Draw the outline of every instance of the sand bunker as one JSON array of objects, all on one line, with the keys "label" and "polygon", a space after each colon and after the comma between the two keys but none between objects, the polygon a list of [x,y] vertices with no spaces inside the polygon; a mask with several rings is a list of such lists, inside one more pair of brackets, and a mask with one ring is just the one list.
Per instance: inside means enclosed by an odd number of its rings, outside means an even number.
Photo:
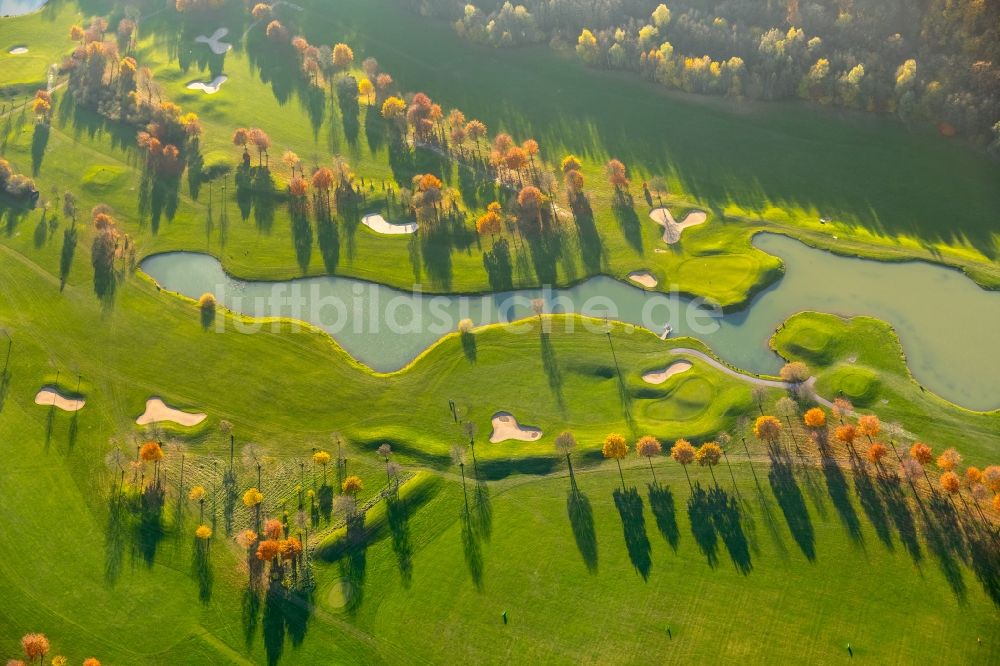
[{"label": "sand bunker", "polygon": [[650,212],[650,218],[659,224],[664,227],[663,241],[669,244],[673,244],[678,242],[684,229],[704,223],[707,219],[707,214],[702,211],[691,211],[681,223],[676,222],[667,208],[657,208]]},{"label": "sand bunker", "polygon": [[201,90],[207,94],[214,94],[218,92],[224,82],[228,81],[228,77],[224,75],[219,75],[209,83],[205,83],[200,81],[195,81],[187,84],[186,88],[193,90]]},{"label": "sand bunker", "polygon": [[30,51],[28,48],[21,46],[10,49],[8,53],[11,55],[21,55],[26,54]]},{"label": "sand bunker", "polygon": [[189,427],[197,425],[206,419],[207,415],[203,413],[188,413],[168,407],[160,398],[151,398],[147,400],[145,412],[136,419],[137,425],[147,425],[167,421],[176,423],[183,426]]},{"label": "sand bunker", "polygon": [[67,398],[52,388],[43,388],[37,394],[35,398],[35,403],[39,405],[48,406],[54,406],[64,411],[71,412],[76,412],[83,408],[86,400],[80,399]]},{"label": "sand bunker", "polygon": [[387,222],[381,214],[374,213],[363,216],[362,223],[370,228],[377,233],[390,235],[407,234],[411,234],[417,232],[417,224],[413,222],[401,224],[395,224]]},{"label": "sand bunker", "polygon": [[673,376],[686,371],[692,368],[692,364],[687,361],[678,361],[671,364],[664,369],[659,371],[654,371],[648,372],[642,375],[643,380],[651,384],[662,384]]},{"label": "sand bunker", "polygon": [[650,289],[657,287],[658,281],[649,272],[643,271],[637,271],[628,274],[628,279],[637,284],[645,288]]},{"label": "sand bunker", "polygon": [[531,426],[524,426],[520,425],[515,417],[508,412],[497,412],[492,418],[492,432],[490,438],[490,443],[496,443],[511,439],[521,441],[533,441],[537,440],[541,437],[542,433],[541,429]]},{"label": "sand bunker", "polygon": [[206,36],[202,35],[195,37],[195,42],[207,44],[211,51],[217,55],[221,55],[227,53],[232,47],[231,43],[219,41],[229,33],[228,29],[224,27],[220,27],[210,36]]}]

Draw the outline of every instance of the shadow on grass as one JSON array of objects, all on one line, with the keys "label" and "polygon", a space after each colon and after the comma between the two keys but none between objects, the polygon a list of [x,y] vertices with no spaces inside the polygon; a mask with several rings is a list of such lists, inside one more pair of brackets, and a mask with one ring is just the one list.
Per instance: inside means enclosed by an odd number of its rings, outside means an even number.
[{"label": "shadow on grass", "polygon": [[881,542],[890,550],[894,549],[890,528],[889,519],[886,509],[871,477],[865,465],[858,464],[853,457],[851,460],[855,489],[863,511],[873,526]]},{"label": "shadow on grass", "polygon": [[805,556],[810,561],[816,561],[814,530],[803,495],[794,477],[791,461],[786,452],[774,447],[768,447],[771,464],[768,477],[773,493],[784,516],[793,537]]},{"label": "shadow on grass", "polygon": [[566,410],[563,392],[563,379],[555,349],[551,341],[549,333],[543,329],[540,334],[541,349],[541,353],[544,371],[548,380],[549,387],[556,399],[558,407],[563,414]]},{"label": "shadow on grass", "polygon": [[912,513],[901,486],[897,475],[881,475],[878,479],[878,487],[888,515],[892,521],[901,542],[915,563],[919,565],[923,558],[919,537]]},{"label": "shadow on grass", "polygon": [[214,574],[211,562],[211,541],[207,539],[202,539],[195,537],[192,556],[192,572],[198,582],[199,594],[199,600],[206,605],[211,599],[214,581]]},{"label": "shadow on grass", "polygon": [[627,490],[616,489],[613,493],[614,502],[621,518],[626,546],[632,565],[645,581],[648,578],[651,567],[651,546],[646,531],[643,510],[643,502],[636,488],[632,487]]},{"label": "shadow on grass", "polygon": [[483,558],[480,538],[473,525],[468,512],[463,507],[462,512],[462,541],[464,557],[474,584],[478,591],[482,589],[483,579]]},{"label": "shadow on grass", "polygon": [[598,569],[598,546],[593,517],[593,511],[588,497],[577,488],[574,481],[572,489],[567,493],[567,511],[576,544],[587,568],[592,573],[596,573]]},{"label": "shadow on grass", "polygon": [[679,531],[676,519],[676,514],[674,498],[670,488],[656,483],[648,484],[648,494],[651,510],[654,516],[658,530],[674,552],[677,551],[679,540]]},{"label": "shadow on grass", "polygon": [[265,595],[262,622],[264,644],[268,665],[272,666],[280,661],[284,648],[286,635],[294,647],[300,645],[304,639],[312,611],[312,602],[311,593],[306,590],[286,588],[280,580],[272,579]]},{"label": "shadow on grass", "polygon": [[477,346],[475,334],[470,331],[463,331],[461,334],[461,343],[464,355],[470,363],[475,363],[477,359]]},{"label": "shadow on grass", "polygon": [[413,562],[412,564],[413,548],[411,540],[409,524],[412,508],[409,504],[400,500],[396,492],[386,498],[388,523],[391,535],[392,548],[397,560],[397,565],[404,587],[408,588],[412,580]]}]

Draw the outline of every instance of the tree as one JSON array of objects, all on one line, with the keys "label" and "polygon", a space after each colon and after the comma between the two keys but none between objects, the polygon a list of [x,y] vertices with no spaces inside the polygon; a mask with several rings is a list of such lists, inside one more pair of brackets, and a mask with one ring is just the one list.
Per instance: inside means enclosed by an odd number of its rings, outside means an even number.
[{"label": "tree", "polygon": [[601,48],[594,34],[588,29],[584,28],[581,32],[577,40],[576,51],[583,62],[589,65],[597,65],[601,57]]},{"label": "tree", "polygon": [[669,9],[666,5],[661,3],[654,10],[651,15],[652,23],[658,28],[663,29],[668,25],[671,19],[671,13]]},{"label": "tree", "polygon": [[611,458],[615,459],[619,470],[623,492],[625,489],[625,484],[623,474],[621,468],[620,461],[627,456],[629,448],[628,444],[622,435],[615,433],[610,433],[605,439],[602,448],[602,453],[605,458]]},{"label": "tree", "polygon": [[990,465],[985,468],[982,473],[983,477],[983,482],[986,487],[995,494],[1000,494],[1000,466],[994,465]]},{"label": "tree", "polygon": [[363,488],[363,482],[357,475],[350,475],[345,478],[341,486],[341,490],[343,494],[355,497]]},{"label": "tree", "polygon": [[857,437],[857,428],[852,424],[844,424],[839,426],[835,430],[835,439],[847,446],[853,455],[857,455],[854,449],[854,442]]},{"label": "tree", "polygon": [[347,45],[343,43],[338,43],[333,48],[333,63],[336,69],[340,71],[344,71],[350,67],[354,59],[354,54],[352,49]]},{"label": "tree", "polygon": [[940,487],[949,495],[953,495],[958,493],[960,489],[960,480],[955,472],[947,471],[940,476],[939,483]]},{"label": "tree", "polygon": [[936,466],[941,470],[945,472],[953,472],[959,465],[961,463],[962,457],[954,448],[949,448],[942,452],[938,457],[936,461]]},{"label": "tree", "polygon": [[881,471],[881,460],[888,452],[887,448],[879,442],[875,442],[871,444],[866,452],[867,459]]},{"label": "tree", "polygon": [[251,128],[249,132],[249,139],[255,146],[258,151],[260,165],[264,165],[264,157],[268,157],[268,151],[270,147],[271,143],[270,139],[266,132],[259,128]]},{"label": "tree", "polygon": [[196,538],[200,540],[205,541],[211,538],[213,533],[211,527],[205,524],[201,524],[196,528],[195,533]]},{"label": "tree", "polygon": [[671,449],[670,454],[673,460],[681,464],[687,478],[690,487],[693,492],[693,487],[687,469],[687,465],[694,461],[696,456],[696,452],[693,446],[686,439],[677,439]]},{"label": "tree", "polygon": [[365,98],[368,104],[372,104],[372,99],[375,92],[375,87],[369,79],[361,79],[358,84],[358,91],[359,95]]},{"label": "tree", "polygon": [[392,449],[390,443],[382,443],[377,450],[377,455],[383,459],[386,465],[387,478],[387,482],[391,482],[391,476],[389,470],[389,460],[392,453]]},{"label": "tree", "polygon": [[40,633],[31,633],[24,635],[21,639],[21,646],[23,651],[29,662],[37,660],[40,665],[45,656],[49,651],[50,647],[49,642],[46,636]]},{"label": "tree", "polygon": [[325,486],[327,482],[327,466],[331,460],[331,456],[330,453],[324,450],[315,450],[312,456],[313,462],[322,466],[323,468],[323,485]]},{"label": "tree", "polygon": [[813,407],[805,412],[803,419],[806,426],[816,430],[826,427],[826,414],[820,407]]},{"label": "tree", "polygon": [[806,381],[810,375],[809,367],[804,363],[800,361],[795,361],[785,364],[780,370],[779,374],[783,381],[795,384],[799,384]]},{"label": "tree", "polygon": [[933,487],[927,474],[926,467],[933,459],[932,449],[926,444],[919,442],[915,442],[911,447],[909,453],[912,460],[919,464],[929,486],[933,491]]},{"label": "tree", "polygon": [[629,185],[629,180],[627,176],[627,171],[624,163],[614,157],[605,165],[605,173],[610,184],[614,187],[616,194],[620,194],[622,191],[627,189]]},{"label": "tree", "polygon": [[843,424],[845,417],[849,417],[853,411],[853,406],[849,400],[843,397],[839,397],[834,400],[831,410],[833,415],[837,417],[841,424]]},{"label": "tree", "polygon": [[575,479],[572,466],[571,456],[577,445],[574,435],[569,431],[564,431],[557,436],[555,442],[556,451],[561,455],[566,457],[571,479],[571,483],[575,488]]},{"label": "tree", "polygon": [[798,445],[791,417],[798,415],[798,403],[788,396],[784,396],[777,401],[775,408],[777,413],[785,417],[785,421],[789,428],[789,431],[798,450]]},{"label": "tree", "polygon": [[718,484],[714,472],[714,466],[719,463],[722,453],[721,447],[715,442],[705,442],[697,450],[695,454],[696,462],[701,466],[707,466],[711,474],[714,483],[718,488]]},{"label": "tree", "polygon": [[882,428],[879,418],[875,415],[870,414],[860,416],[858,420],[858,431],[868,438],[870,445],[874,440],[881,432]]},{"label": "tree", "polygon": [[652,457],[661,455],[662,450],[662,446],[660,441],[652,435],[645,435],[638,440],[636,444],[636,454],[647,458],[653,478],[654,486],[657,482],[655,475],[655,471],[652,464]]},{"label": "tree", "polygon": [[776,417],[768,415],[762,415],[756,419],[754,426],[754,433],[757,438],[763,441],[766,441],[773,446],[777,444],[782,431],[782,427],[781,423]]}]

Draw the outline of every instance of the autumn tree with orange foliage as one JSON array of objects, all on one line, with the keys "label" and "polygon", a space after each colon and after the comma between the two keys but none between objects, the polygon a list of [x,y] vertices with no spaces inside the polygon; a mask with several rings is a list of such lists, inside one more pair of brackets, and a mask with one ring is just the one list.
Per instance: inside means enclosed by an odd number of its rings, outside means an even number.
[{"label": "autumn tree with orange foliage", "polygon": [[696,452],[693,446],[684,438],[676,440],[671,448],[670,453],[672,459],[681,465],[692,491],[693,487],[687,468],[696,458]]},{"label": "autumn tree with orange foliage", "polygon": [[911,447],[909,452],[910,458],[919,464],[929,487],[934,490],[926,470],[926,466],[933,460],[933,453],[931,448],[926,444],[919,442],[915,442]]},{"label": "autumn tree with orange foliage", "polygon": [[618,466],[623,492],[625,489],[625,484],[620,462],[623,459],[627,456],[629,448],[628,443],[622,435],[615,433],[611,433],[605,438],[602,448],[602,454],[606,459],[611,458],[615,459]]},{"label": "autumn tree with orange foliage", "polygon": [[40,633],[30,633],[23,636],[20,641],[22,649],[29,662],[37,660],[40,665],[45,656],[49,651],[50,647],[49,641],[45,635]]},{"label": "autumn tree with orange foliage", "polygon": [[773,446],[777,446],[782,430],[782,425],[778,418],[768,415],[762,415],[755,420],[754,429],[754,434],[759,440],[767,442]]},{"label": "autumn tree with orange foliage", "polygon": [[718,488],[717,480],[714,474],[714,466],[718,464],[721,458],[722,452],[721,447],[715,442],[705,442],[697,450],[695,454],[695,459],[699,466],[704,466],[708,467],[714,483]]},{"label": "autumn tree with orange foliage", "polygon": [[636,442],[636,452],[638,456],[646,457],[652,474],[654,486],[657,484],[655,473],[652,462],[652,457],[661,455],[662,449],[662,444],[657,438],[651,435],[644,435]]}]

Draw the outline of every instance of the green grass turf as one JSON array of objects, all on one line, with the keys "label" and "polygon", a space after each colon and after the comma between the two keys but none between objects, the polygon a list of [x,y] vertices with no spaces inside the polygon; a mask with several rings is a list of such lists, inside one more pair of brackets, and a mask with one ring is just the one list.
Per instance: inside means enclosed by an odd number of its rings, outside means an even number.
[{"label": "green grass turf", "polygon": [[[997,264],[973,247],[971,231],[939,244],[915,231],[891,233],[850,222],[825,226],[797,210],[795,201],[768,205],[764,223],[737,191],[728,199],[677,186],[670,198],[679,217],[695,201],[712,212],[709,223],[685,232],[682,243],[658,254],[660,228],[651,222],[637,190],[636,219],[623,221],[611,213],[600,165],[611,153],[630,158],[638,180],[656,171],[658,162],[624,152],[615,132],[607,132],[607,150],[571,143],[570,137],[605,136],[603,124],[563,137],[543,134],[540,123],[515,123],[512,109],[508,126],[469,99],[466,88],[437,88],[439,78],[394,59],[395,51],[356,33],[371,17],[360,6],[350,2],[330,29],[356,44],[359,55],[379,54],[406,91],[425,86],[447,106],[454,104],[522,137],[534,130],[543,143],[543,155],[554,162],[568,149],[583,155],[596,215],[598,241],[588,242],[570,227],[561,235],[562,254],[537,264],[529,248],[520,248],[512,277],[514,286],[574,282],[597,272],[623,277],[632,270],[649,269],[660,279],[660,286],[711,297],[728,306],[745,302],[751,293],[777,278],[779,262],[749,246],[749,237],[761,228],[783,231],[836,251],[894,260],[917,256],[956,265],[984,284],[996,283]],[[102,201],[115,207],[143,254],[174,249],[199,249],[218,255],[229,271],[245,277],[278,278],[334,271],[403,287],[420,281],[428,291],[482,291],[490,288],[481,253],[484,245],[464,232],[437,239],[386,239],[345,218],[338,226],[338,251],[325,253],[315,234],[305,242],[307,259],[299,261],[286,210],[280,204],[273,222],[261,224],[256,210],[243,222],[236,212],[234,188],[230,187],[229,224],[220,223],[219,191],[210,215],[204,185],[195,200],[185,182],[175,217],[154,222],[138,206],[140,175],[130,130],[110,126],[87,112],[74,109],[63,94],[57,104],[54,127],[40,159],[30,119],[15,113],[3,127],[2,152],[21,169],[35,171],[43,193],[50,198],[56,190],[71,189],[80,196],[82,209]],[[260,82],[259,57],[238,48],[219,62],[205,57],[206,50],[178,46],[177,21],[162,13],[148,20],[139,58],[153,68],[166,96],[201,114],[207,128],[202,147],[207,162],[237,161],[238,153],[228,142],[235,125],[261,125],[272,134],[274,164],[284,149],[295,149],[308,165],[326,162],[333,153],[345,154],[358,174],[378,182],[397,176],[389,166],[386,146],[370,136],[363,104],[355,140],[349,139],[337,103],[315,105],[316,95],[287,77]],[[711,111],[630,83],[629,87],[641,100],[623,108],[677,105],[676,116],[748,137],[767,131],[776,152],[790,150],[769,124],[784,127],[804,113],[821,136],[839,135],[848,127],[861,134],[867,130],[826,115],[778,106],[748,116]],[[921,147],[919,154],[904,162],[934,172],[945,162],[952,173],[988,174],[994,169],[971,152],[898,133],[896,126],[879,123],[880,137]],[[582,95],[594,89],[580,78],[600,76],[532,50],[539,65],[527,80],[540,90],[551,67],[580,79],[572,89]],[[451,166],[424,153],[410,170],[438,170],[462,192],[470,209],[488,200]],[[975,190],[964,197],[966,213],[956,222],[973,224],[994,204],[995,188],[976,189],[981,176],[961,178],[961,185]],[[214,69],[224,69],[230,80],[213,97],[185,89],[187,81],[210,78]],[[461,47],[431,24],[414,36],[416,50],[424,47],[425,31],[447,48]],[[703,167],[704,154],[691,166],[671,155],[672,168],[679,174]],[[643,123],[628,123],[637,130],[635,150],[658,143],[642,133]],[[125,170],[112,187],[93,177],[108,169]],[[546,109],[559,118],[548,102],[523,104],[532,117]],[[711,261],[716,279],[706,281],[695,267]],[[704,142],[704,150],[726,150],[724,139]],[[471,48],[471,58],[486,68],[486,54]],[[772,153],[766,154],[770,170],[786,163]],[[907,219],[919,219],[917,204],[910,197]],[[810,179],[804,197],[827,182]],[[230,18],[233,35],[242,31],[241,19]],[[273,169],[279,180],[288,178],[281,166]],[[521,67],[521,53],[505,54]],[[740,155],[756,156],[760,150],[741,150]],[[43,15],[18,20],[41,23]],[[939,149],[952,157],[943,161]],[[931,178],[913,175],[921,183]],[[854,210],[873,209],[870,203]]]},{"label": "green grass turf", "polygon": [[[704,519],[693,535],[683,472],[661,460],[656,472],[676,498],[677,552],[659,534],[644,490],[649,468],[631,458],[625,479],[641,489],[651,557],[648,580],[635,573],[611,493],[619,479],[614,465],[600,461],[598,443],[609,430],[702,440],[754,409],[749,386],[701,363],[656,388],[641,381],[642,372],[667,365],[669,345],[702,346],[616,327],[612,339],[623,376],[620,382],[605,336],[563,331],[559,317],[549,338],[491,328],[476,332],[476,362],[468,360],[456,335],[445,339],[400,373],[378,377],[357,366],[321,334],[284,324],[256,335],[205,332],[193,303],[164,294],[140,276],[126,279],[113,300],[101,304],[92,294],[88,231],[83,229],[65,291],[58,290],[62,230],[40,212],[7,211],[0,232],[0,324],[16,341],[0,399],[0,435],[6,463],[0,478],[0,509],[11,528],[0,531],[0,656],[15,656],[20,634],[41,630],[76,661],[93,654],[107,663],[267,663],[356,663],[456,659],[484,661],[840,661],[846,644],[879,661],[996,661],[996,610],[966,564],[933,539],[916,547],[875,508],[863,475],[840,481],[806,465],[794,475],[803,498],[786,517],[775,497],[795,497],[789,483],[769,489],[767,458],[755,444],[753,469],[734,453],[747,551],[717,539],[712,566]],[[892,258],[929,254],[922,242],[987,283],[996,265],[985,261],[984,211],[996,210],[989,165],[941,140],[919,141],[877,120],[842,121],[784,106],[740,116],[581,70],[537,49],[504,54],[462,48],[438,25],[412,30],[377,16],[383,5],[349,2],[332,20],[310,11],[309,29],[378,56],[407,89],[422,87],[496,126],[538,135],[550,159],[570,149],[586,156],[604,253],[599,270],[618,276],[643,267],[689,291],[735,304],[778,273],[777,261],[749,247],[749,234],[766,226],[830,246],[830,230],[805,220],[832,209],[856,227],[841,249]],[[299,467],[315,445],[331,449],[330,432],[343,432],[349,471],[365,480],[361,502],[373,500],[386,478],[373,448],[389,440],[402,464],[422,474],[401,491],[414,510],[393,518],[383,503],[371,508],[368,546],[318,566],[315,606],[307,623],[292,609],[245,610],[240,553],[218,523],[212,546],[212,593],[200,602],[206,578],[192,563],[196,507],[175,499],[196,482],[215,489],[229,450],[217,427],[220,419],[233,421],[240,445],[256,441],[264,451],[266,510],[296,509],[295,484],[314,485],[321,471]],[[84,209],[110,202],[144,254],[176,248],[215,252],[236,274],[281,278],[301,273],[283,212],[268,233],[230,208],[230,226],[207,225],[206,194],[192,199],[185,183],[177,215],[154,229],[138,212],[134,136],[72,108],[61,93],[37,179],[46,198],[72,188]],[[847,392],[936,445],[956,444],[970,463],[988,463],[997,449],[998,415],[969,413],[921,392],[909,376],[897,342],[882,323],[805,314],[794,317],[773,342],[782,354],[814,365],[821,395]],[[311,163],[342,151],[367,178],[389,178],[385,151],[368,147],[363,120],[353,146],[333,104],[315,130],[296,94],[279,104],[241,50],[226,56],[227,85],[213,98],[186,93],[186,81],[209,76],[197,64],[178,72],[178,36],[167,19],[148,22],[142,50],[168,95],[201,114],[207,125],[203,151],[210,161],[238,157],[227,141],[233,125],[262,125],[272,134],[274,161],[287,146]],[[179,487],[178,443],[168,442],[166,531],[151,556],[133,531],[114,526],[107,509],[109,442],[139,434],[133,423],[150,395],[211,415],[201,428],[168,430],[186,449],[186,482]],[[609,211],[597,164],[612,152],[628,160],[640,175],[670,169],[676,214],[698,202],[714,212],[709,223],[686,231],[676,253],[653,253],[660,232],[639,206],[641,252]],[[385,239],[345,224],[339,272],[404,286],[418,275],[435,291],[487,289],[478,248],[451,252],[445,271],[401,240]],[[551,450],[554,435],[568,426],[582,442],[575,460],[580,486],[591,502],[598,557],[594,574],[580,553],[566,506],[567,477]],[[463,494],[447,450],[464,436],[447,411],[449,398],[477,428],[479,472],[489,479],[489,522],[470,484],[475,527],[463,529]],[[26,172],[33,171],[31,120],[17,114],[0,120],[0,151]],[[65,2],[52,21],[43,13],[0,24],[0,45],[15,31],[49,36],[55,54],[73,16]],[[490,416],[503,409],[546,433],[537,443],[486,444]],[[75,417],[32,404],[36,390],[48,383],[72,393],[78,383],[88,405]],[[880,150],[923,186],[905,196],[894,178],[869,199]],[[941,189],[956,186],[967,210],[954,228],[940,225]],[[578,250],[556,268],[558,283],[584,277]],[[687,267],[697,257],[717,263],[711,286]],[[828,153],[821,180],[807,167],[818,144]],[[256,482],[254,468],[238,456],[240,490]],[[530,263],[514,275],[519,286],[540,279]],[[412,578],[402,580],[398,561],[409,543]],[[835,145],[852,126],[858,154]],[[452,78],[430,72],[442,58],[451,64]],[[306,272],[325,272],[314,246]],[[323,535],[336,539],[335,524],[321,521]],[[912,505],[921,538],[931,534]],[[523,82],[519,92],[501,84],[514,76]],[[737,222],[762,213],[776,222]],[[248,522],[247,510],[237,506],[237,526]],[[667,104],[666,121],[647,121]],[[609,101],[594,98],[595,80]],[[509,66],[503,77],[489,58]]]},{"label": "green grass turf", "polygon": [[[323,336],[310,330],[219,334],[202,331],[194,304],[157,291],[142,277],[125,281],[112,308],[102,308],[84,284],[58,292],[55,276],[4,248],[0,318],[16,339],[0,421],[0,439],[9,443],[7,473],[0,477],[0,508],[16,528],[0,534],[0,576],[10,602],[0,613],[0,651],[13,654],[20,633],[43,628],[63,650],[99,654],[110,663],[201,663],[241,655],[260,663],[283,645],[282,663],[345,662],[400,659],[409,654],[434,661],[458,654],[477,659],[627,659],[648,626],[658,638],[647,649],[662,659],[744,658],[761,662],[807,650],[817,662],[842,658],[843,642],[881,658],[926,653],[932,640],[944,653],[988,661],[999,647],[987,630],[997,613],[963,565],[922,545],[919,569],[893,536],[891,550],[878,542],[885,524],[851,520],[838,492],[836,511],[815,468],[798,471],[815,540],[810,546],[800,517],[788,528],[766,484],[768,464],[755,444],[755,463],[771,518],[758,506],[750,468],[738,462],[737,479],[750,504],[743,519],[753,569],[746,577],[733,570],[721,541],[711,568],[685,522],[686,485],[681,472],[660,461],[657,473],[675,492],[680,540],[676,556],[660,538],[648,510],[644,519],[654,555],[647,583],[633,572],[610,493],[618,478],[614,465],[599,463],[598,442],[608,430],[629,431],[606,337],[581,331],[565,335],[554,318],[548,369],[558,369],[558,384],[547,375],[537,330],[515,336],[493,327],[477,333],[477,361],[470,364],[456,337],[449,337],[396,376],[376,377],[356,367]],[[302,642],[275,629],[275,615],[260,610],[250,639],[245,639],[239,554],[218,525],[212,548],[214,579],[210,600],[202,606],[190,546],[196,508],[188,504],[183,521],[175,519],[176,499],[168,503],[166,533],[149,565],[132,533],[113,540],[104,499],[111,478],[103,463],[110,439],[127,437],[146,397],[153,395],[212,415],[204,427],[186,436],[188,483],[217,487],[212,460],[224,466],[228,447],[216,428],[220,417],[234,422],[240,443],[258,441],[265,449],[267,512],[294,509],[300,462],[335,429],[346,435],[349,470],[363,476],[365,502],[384,482],[384,470],[372,451],[382,440],[392,442],[402,463],[431,470],[444,485],[419,502],[409,527],[412,578],[407,588],[399,579],[394,541],[381,524],[384,507],[372,509],[373,533],[361,570],[358,554],[317,566],[316,608]],[[667,364],[666,345],[653,335],[617,328],[613,338],[637,434],[648,430],[668,441],[683,434],[700,440],[753,409],[748,386],[696,362],[693,369],[657,388],[643,384],[640,372]],[[479,473],[492,478],[492,536],[467,541],[483,590],[473,584],[462,541],[461,496],[454,471],[447,472],[447,447],[463,438],[447,410],[448,397],[478,426]],[[591,497],[598,548],[598,574],[590,574],[578,553],[565,509],[566,479],[550,449],[555,432],[571,427],[583,444],[575,461],[582,489]],[[984,433],[960,446],[972,462],[996,449],[995,416],[975,416],[941,404],[923,421],[919,404],[902,416],[923,437],[950,423]],[[75,389],[77,372],[88,404],[75,418],[31,404],[35,391],[58,371],[62,388]],[[485,443],[489,416],[501,408],[546,431],[539,443]],[[256,483],[253,467],[240,461],[240,489]],[[630,459],[628,479],[646,479],[645,465]],[[910,381],[881,367],[882,386]],[[166,470],[174,494],[179,474],[175,453]],[[149,607],[157,609],[154,627],[134,620]],[[502,634],[497,613],[509,609],[515,622]],[[664,641],[661,632],[667,624],[677,631],[676,642]],[[306,487],[320,473],[306,467]],[[795,536],[817,557],[810,563]],[[972,643],[979,633],[988,641],[982,649]],[[877,327],[869,332],[881,341],[888,337]],[[552,479],[516,473],[555,473]],[[661,422],[658,405],[674,420]],[[573,600],[574,614],[558,611]],[[345,598],[343,580],[355,583]]]}]

